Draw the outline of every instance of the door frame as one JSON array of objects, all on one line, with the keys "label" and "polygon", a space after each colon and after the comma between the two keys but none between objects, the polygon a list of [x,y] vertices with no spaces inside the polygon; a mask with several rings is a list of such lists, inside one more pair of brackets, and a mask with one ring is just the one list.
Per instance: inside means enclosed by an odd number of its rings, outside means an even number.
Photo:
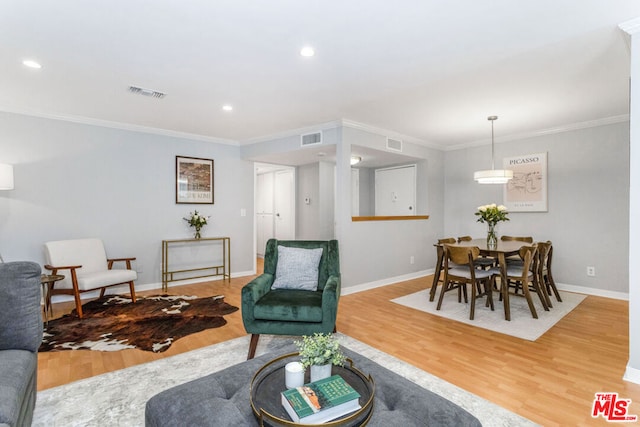
[{"label": "door frame", "polygon": [[[291,170],[293,174],[292,187],[291,192],[293,199],[293,207],[294,207],[291,220],[292,222],[292,228],[294,236],[296,235],[296,212],[297,208],[296,191],[296,182],[297,176],[295,167],[258,162],[254,162],[254,188],[253,228],[253,268],[254,274],[257,270],[257,240],[258,236],[257,231],[257,208],[256,210],[258,193],[257,187],[258,175],[265,173],[274,173],[280,170]],[[274,231],[275,229],[275,213],[274,215]]]}]

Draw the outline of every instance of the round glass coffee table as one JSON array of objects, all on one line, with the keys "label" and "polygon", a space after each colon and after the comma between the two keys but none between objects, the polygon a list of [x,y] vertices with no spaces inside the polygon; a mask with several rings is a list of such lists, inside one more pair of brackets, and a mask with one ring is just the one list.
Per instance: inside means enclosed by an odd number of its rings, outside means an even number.
[{"label": "round glass coffee table", "polygon": [[[258,370],[251,381],[250,390],[250,401],[253,412],[261,426],[270,426],[274,427],[287,426],[305,426],[305,424],[296,423],[291,420],[281,403],[281,392],[286,390],[285,381],[285,371],[284,366],[290,361],[299,361],[299,353],[290,353],[272,360]],[[329,422],[323,423],[324,426],[337,426],[344,427],[363,426],[367,424],[373,412],[373,405],[375,390],[375,384],[372,377],[366,375],[353,366],[352,360],[347,358],[344,367],[333,366],[333,375],[339,375],[360,394],[360,401],[361,409]],[[305,374],[305,383],[309,382],[309,369]]]}]

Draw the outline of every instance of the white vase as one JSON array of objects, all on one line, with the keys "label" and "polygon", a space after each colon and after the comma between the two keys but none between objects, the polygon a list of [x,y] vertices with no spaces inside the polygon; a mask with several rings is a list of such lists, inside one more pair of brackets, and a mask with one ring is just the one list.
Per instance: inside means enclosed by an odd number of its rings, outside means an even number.
[{"label": "white vase", "polygon": [[332,370],[332,364],[328,364],[324,365],[312,365],[310,372],[310,378],[311,382],[330,377]]}]

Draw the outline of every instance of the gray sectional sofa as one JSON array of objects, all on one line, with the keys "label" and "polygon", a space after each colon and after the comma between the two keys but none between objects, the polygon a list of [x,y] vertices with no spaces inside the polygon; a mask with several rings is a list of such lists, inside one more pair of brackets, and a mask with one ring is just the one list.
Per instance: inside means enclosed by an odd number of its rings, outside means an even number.
[{"label": "gray sectional sofa", "polygon": [[41,287],[40,280],[41,268],[36,262],[12,262],[8,263],[0,263],[0,427],[9,426],[31,426],[37,390],[37,351],[42,341],[43,329],[41,307]]}]

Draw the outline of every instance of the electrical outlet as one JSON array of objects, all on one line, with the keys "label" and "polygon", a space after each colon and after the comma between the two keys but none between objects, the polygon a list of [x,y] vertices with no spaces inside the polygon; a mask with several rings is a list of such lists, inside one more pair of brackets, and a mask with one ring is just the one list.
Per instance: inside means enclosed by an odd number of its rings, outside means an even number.
[{"label": "electrical outlet", "polygon": [[415,261],[414,256],[410,256],[410,264],[414,264]]},{"label": "electrical outlet", "polygon": [[593,266],[587,266],[587,276],[594,277],[596,276],[595,269],[595,267]]}]

